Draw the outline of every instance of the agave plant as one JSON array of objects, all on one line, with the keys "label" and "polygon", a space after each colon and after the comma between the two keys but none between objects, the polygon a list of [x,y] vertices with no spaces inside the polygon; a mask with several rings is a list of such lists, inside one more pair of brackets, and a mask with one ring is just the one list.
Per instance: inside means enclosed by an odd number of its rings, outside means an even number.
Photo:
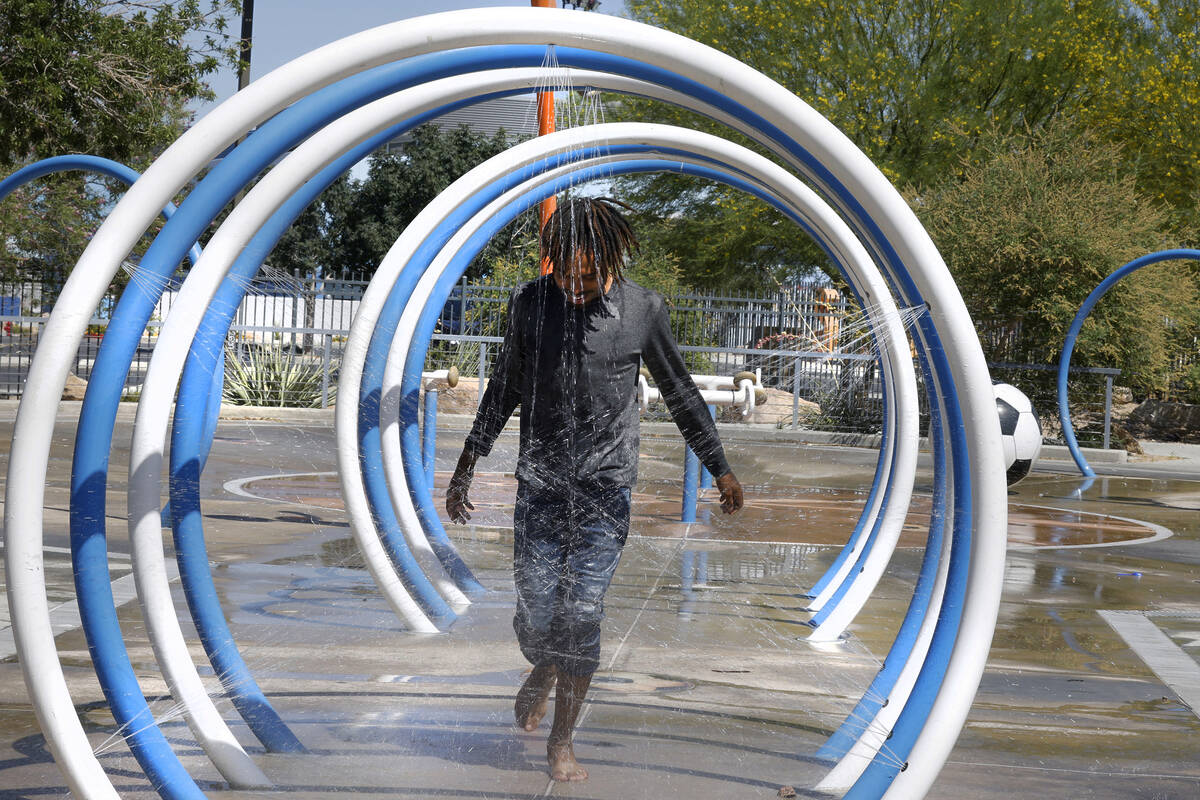
[{"label": "agave plant", "polygon": [[[226,348],[224,399],[232,404],[278,407],[316,408],[321,406],[323,374],[321,363],[306,360],[303,356],[280,347],[267,346],[244,349]],[[328,381],[327,398],[333,400],[336,384],[335,378],[331,375]]]}]

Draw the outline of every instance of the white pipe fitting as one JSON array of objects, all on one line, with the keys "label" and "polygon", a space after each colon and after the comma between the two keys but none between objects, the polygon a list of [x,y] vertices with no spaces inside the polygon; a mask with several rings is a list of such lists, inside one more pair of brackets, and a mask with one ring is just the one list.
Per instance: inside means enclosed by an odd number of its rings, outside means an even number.
[{"label": "white pipe fitting", "polygon": [[[732,405],[741,407],[743,416],[749,416],[759,401],[759,392],[764,390],[758,389],[750,378],[742,378],[735,386],[733,378],[718,376],[692,375],[693,382],[697,384],[701,397],[707,405]],[[638,382],[638,403],[642,411],[648,410],[649,405],[663,401],[660,390],[650,387],[645,375],[639,373]]]},{"label": "white pipe fitting", "polygon": [[426,391],[431,387],[428,385],[434,381],[445,381],[450,388],[456,387],[460,378],[460,374],[457,366],[453,365],[446,369],[427,371],[422,372],[422,380],[425,382],[423,387]]}]

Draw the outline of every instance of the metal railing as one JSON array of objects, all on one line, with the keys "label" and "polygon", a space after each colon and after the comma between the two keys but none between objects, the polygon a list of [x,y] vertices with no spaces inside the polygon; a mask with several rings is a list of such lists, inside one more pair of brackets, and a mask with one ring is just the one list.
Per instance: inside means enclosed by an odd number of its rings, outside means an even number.
[{"label": "metal railing", "polygon": [[[1071,366],[1068,384],[1072,418],[1080,445],[1110,449],[1113,437],[1113,393],[1114,379],[1122,373],[1120,369]],[[997,362],[988,365],[994,379],[1015,385],[1029,397],[1039,416],[1047,441],[1057,444],[1064,444],[1058,420],[1056,376],[1058,365]]]},{"label": "metal railing", "polygon": [[[763,387],[778,392],[792,413],[775,417],[781,427],[808,427],[834,431],[878,432],[883,414],[883,386],[874,354],[849,351],[843,321],[858,313],[842,299],[831,302],[827,293],[803,287],[792,292],[742,296],[690,293],[669,298],[672,327],[690,369],[695,373],[732,375],[741,371],[761,371]],[[353,316],[366,283],[351,281],[308,282],[277,276],[256,282],[238,310],[226,344],[227,354],[246,363],[261,353],[274,354],[281,368],[312,371],[309,405],[327,408],[334,400],[338,368]],[[457,366],[463,375],[487,380],[505,329],[509,287],[470,285],[464,281],[456,287],[445,305],[428,353],[426,370]],[[20,313],[0,315],[0,396],[20,396],[51,292],[35,284],[0,284],[0,310]],[[1112,383],[1118,369],[1072,368],[1072,405],[1084,419],[1095,417],[1101,424],[1076,428],[1082,442],[1109,447],[1112,439]],[[990,365],[996,378],[1017,385],[1033,400],[1051,440],[1057,439],[1052,365],[999,363]],[[126,396],[135,397],[147,370],[158,329],[178,294],[174,287],[164,294],[135,354],[125,388]],[[108,321],[97,316],[80,343],[74,374],[87,381]]]}]

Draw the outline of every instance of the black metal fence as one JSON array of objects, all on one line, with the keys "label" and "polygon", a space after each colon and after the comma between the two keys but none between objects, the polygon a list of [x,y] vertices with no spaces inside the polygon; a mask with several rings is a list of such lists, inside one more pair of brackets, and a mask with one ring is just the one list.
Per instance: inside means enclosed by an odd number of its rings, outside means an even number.
[{"label": "black metal fence", "polygon": [[[799,287],[787,291],[754,295],[688,293],[668,298],[672,328],[694,373],[732,375],[742,371],[758,372],[774,406],[772,421],[781,426],[864,432],[879,431],[883,414],[883,392],[874,344],[864,330],[861,312],[831,289]],[[247,368],[234,375],[227,371],[227,396],[244,403],[286,396],[270,383],[303,379],[307,400],[288,393],[291,402],[326,407],[335,400],[338,367],[349,329],[366,285],[356,281],[311,281],[275,273],[252,283],[235,313],[226,346],[227,355]],[[487,380],[504,333],[510,287],[463,284],[456,286],[443,307],[426,362],[427,370],[456,365],[464,375]],[[46,287],[25,283],[0,286],[0,396],[20,396],[26,372],[55,293]],[[1046,365],[992,365],[997,378],[1016,385],[1030,395],[1054,439],[1054,383]],[[1072,403],[1085,415],[1108,420],[1113,375],[1073,369]],[[135,397],[146,372],[160,325],[178,296],[177,283],[165,290],[136,352],[124,390]],[[108,321],[98,315],[80,343],[74,373],[88,381]],[[1098,444],[1106,441],[1106,421],[1079,431],[1082,442]],[[230,386],[235,381],[265,384],[260,386]],[[112,309],[116,299],[111,297],[100,309]]]}]

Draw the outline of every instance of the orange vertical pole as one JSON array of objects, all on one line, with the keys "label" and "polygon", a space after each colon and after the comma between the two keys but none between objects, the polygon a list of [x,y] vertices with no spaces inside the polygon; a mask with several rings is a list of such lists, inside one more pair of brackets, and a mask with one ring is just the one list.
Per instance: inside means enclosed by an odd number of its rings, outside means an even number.
[{"label": "orange vertical pole", "polygon": [[821,349],[827,352],[834,352],[838,345],[838,340],[840,333],[840,320],[838,315],[837,304],[840,299],[840,293],[831,286],[817,290],[815,308],[819,312],[817,318],[820,324],[819,339],[818,343]]},{"label": "orange vertical pole", "polygon": [[[538,135],[544,135],[555,131],[555,118],[554,91],[538,92],[537,99]],[[540,214],[539,233],[556,208],[556,198],[552,195],[544,200],[541,205]],[[531,7],[556,8],[556,0],[531,0]],[[540,271],[542,275],[548,274],[552,271],[550,263],[544,252],[541,256],[541,266]]]}]

